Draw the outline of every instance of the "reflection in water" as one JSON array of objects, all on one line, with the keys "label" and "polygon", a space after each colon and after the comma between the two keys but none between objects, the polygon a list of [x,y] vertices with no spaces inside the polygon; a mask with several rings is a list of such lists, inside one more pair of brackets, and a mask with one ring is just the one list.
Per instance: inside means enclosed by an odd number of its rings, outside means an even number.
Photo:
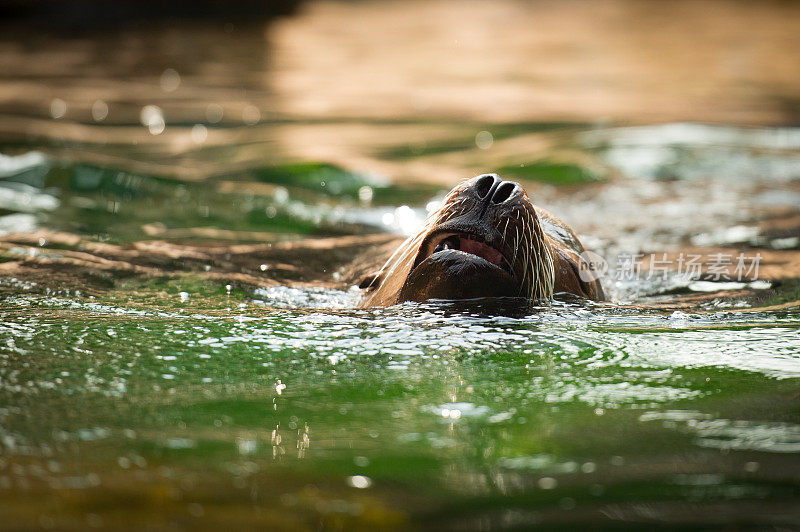
[{"label": "reflection in water", "polygon": [[[693,411],[666,411],[664,412],[649,412],[642,415],[639,421],[654,421],[663,420],[664,427],[673,428],[679,427],[685,431],[694,433],[699,437],[695,442],[698,446],[729,450],[751,450],[776,453],[800,453],[800,425],[789,423],[755,423],[743,420],[737,421],[726,419],[712,419],[711,415]],[[755,470],[754,465],[748,468]]]}]

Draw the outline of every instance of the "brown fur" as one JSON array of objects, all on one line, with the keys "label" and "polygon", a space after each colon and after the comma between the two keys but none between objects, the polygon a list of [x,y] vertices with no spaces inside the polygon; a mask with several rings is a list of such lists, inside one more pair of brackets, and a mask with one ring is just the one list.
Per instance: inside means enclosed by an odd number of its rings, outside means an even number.
[{"label": "brown fur", "polygon": [[[506,223],[502,229],[495,227],[497,233],[502,235],[503,246],[508,239],[514,242],[512,265],[520,284],[521,296],[525,297],[529,292],[534,299],[549,298],[556,292],[567,292],[595,300],[603,300],[605,296],[599,281],[584,282],[580,278],[580,255],[584,249],[574,232],[563,222],[545,210],[534,206],[522,189],[514,201],[504,212],[498,224]],[[364,277],[359,286],[365,291],[361,307],[392,305],[401,301],[404,286],[427,238],[439,231],[453,220],[475,208],[475,198],[468,195],[475,189],[476,178],[456,186],[450,193],[439,210],[431,214],[420,232],[394,246],[383,267]],[[449,282],[450,277],[444,276],[444,282]]]}]

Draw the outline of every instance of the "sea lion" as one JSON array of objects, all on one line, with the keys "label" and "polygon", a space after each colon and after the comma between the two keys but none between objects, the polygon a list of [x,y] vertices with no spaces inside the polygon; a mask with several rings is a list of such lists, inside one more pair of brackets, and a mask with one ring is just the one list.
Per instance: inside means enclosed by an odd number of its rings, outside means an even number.
[{"label": "sea lion", "polygon": [[389,258],[379,271],[366,277],[359,285],[364,291],[360,307],[387,306],[406,301],[423,301],[431,299],[467,299],[487,297],[520,297],[532,300],[547,300],[557,292],[567,292],[594,300],[604,300],[605,296],[600,282],[588,275],[581,276],[583,246],[571,228],[545,210],[535,206],[519,183],[502,180],[497,174],[484,174],[463,182],[449,192],[439,209],[429,215],[420,231],[403,242]]}]

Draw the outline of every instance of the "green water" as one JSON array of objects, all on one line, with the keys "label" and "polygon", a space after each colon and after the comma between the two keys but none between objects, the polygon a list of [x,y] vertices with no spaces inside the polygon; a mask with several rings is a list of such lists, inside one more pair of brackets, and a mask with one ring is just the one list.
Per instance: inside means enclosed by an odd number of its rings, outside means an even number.
[{"label": "green water", "polygon": [[[229,245],[409,230],[425,216],[425,203],[441,195],[442,187],[411,182],[396,185],[319,162],[261,166],[195,183],[106,166],[82,164],[7,148],[0,226],[7,234],[0,255],[5,265],[32,264],[61,275],[58,265],[97,251],[99,244],[146,251],[112,258],[154,270],[109,270],[58,278],[0,278],[0,513],[5,528],[138,529],[237,527],[283,530],[456,530],[603,527],[792,527],[800,525],[800,407],[800,310],[773,306],[797,300],[797,283],[784,279],[756,301],[728,292],[677,311],[647,306],[692,291],[694,285],[648,280],[606,282],[612,302],[598,305],[563,296],[539,308],[512,301],[406,304],[384,309],[356,310],[357,291],[296,285],[290,273],[279,286],[266,286],[273,265],[259,269],[260,258],[225,256]],[[731,194],[765,211],[792,199],[797,156],[751,146],[749,159],[734,162],[762,176],[755,185],[727,172],[731,147],[661,145],[660,157],[640,157],[650,147],[627,144],[625,128],[598,140],[572,140],[607,170],[639,175],[586,195],[536,185],[546,173],[557,186],[596,180],[594,170],[544,160],[519,169],[519,177],[557,212],[591,236],[592,248],[607,253],[649,250],[706,233],[705,239],[722,238],[711,230],[742,222],[730,208]],[[143,244],[152,240],[216,255],[149,257]],[[673,198],[683,215],[645,217],[654,197]],[[239,271],[264,276],[262,289],[236,279]],[[320,261],[326,279],[339,266]],[[702,204],[709,220],[690,216]],[[644,159],[650,167],[627,167]]]},{"label": "green water", "polygon": [[[796,311],[749,316],[699,315],[670,316],[624,313],[557,302],[549,309],[496,316],[448,305],[409,305],[370,311],[348,310],[346,293],[316,293],[317,308],[271,308],[230,296],[194,301],[189,309],[173,301],[161,301],[158,310],[142,310],[121,298],[102,304],[82,298],[15,295],[4,298],[0,336],[5,348],[0,364],[0,439],[3,449],[0,473],[4,512],[24,522],[81,526],[209,525],[223,520],[277,527],[445,528],[573,523],[600,516],[610,523],[682,523],[703,520],[751,525],[794,523],[800,443],[800,418],[796,404],[800,315]],[[754,501],[774,514],[748,513]]]}]

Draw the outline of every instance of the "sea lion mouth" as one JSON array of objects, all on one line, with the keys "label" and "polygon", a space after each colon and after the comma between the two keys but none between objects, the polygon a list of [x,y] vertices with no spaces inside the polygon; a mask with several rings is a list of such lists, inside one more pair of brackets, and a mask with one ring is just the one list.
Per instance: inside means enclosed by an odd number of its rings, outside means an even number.
[{"label": "sea lion mouth", "polygon": [[501,251],[488,240],[472,233],[454,232],[450,229],[441,231],[430,236],[422,245],[416,261],[402,284],[398,297],[399,301],[423,301],[431,299],[459,300],[493,297],[517,297],[520,292],[520,284],[510,269],[509,262]]},{"label": "sea lion mouth", "polygon": [[513,276],[513,272],[510,262],[498,246],[494,244],[488,239],[478,234],[462,232],[442,232],[430,236],[427,243],[423,244],[422,249],[428,251],[419,254],[416,262],[412,268],[412,270],[425,260],[443,252],[458,252],[470,256],[470,260],[481,259]]}]

